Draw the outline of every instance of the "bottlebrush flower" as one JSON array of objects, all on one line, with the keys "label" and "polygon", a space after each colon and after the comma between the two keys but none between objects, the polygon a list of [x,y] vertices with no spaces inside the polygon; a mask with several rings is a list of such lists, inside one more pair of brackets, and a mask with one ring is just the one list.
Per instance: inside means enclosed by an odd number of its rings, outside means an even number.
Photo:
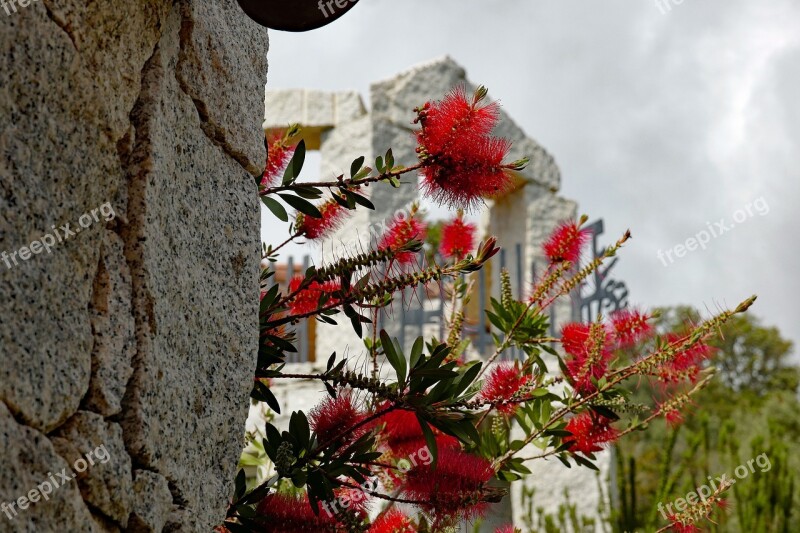
[{"label": "bottlebrush flower", "polygon": [[344,218],[348,214],[348,210],[343,207],[332,198],[318,206],[318,209],[322,215],[322,218],[316,218],[305,215],[301,213],[297,214],[295,226],[297,232],[306,238],[312,240],[317,240],[327,237],[332,232],[340,227]]},{"label": "bottlebrush flower", "polygon": [[416,533],[416,530],[409,518],[401,512],[397,510],[390,510],[376,519],[369,528],[368,533]]},{"label": "bottlebrush flower", "polygon": [[578,223],[571,221],[567,221],[557,227],[543,246],[544,253],[548,258],[551,263],[567,261],[574,263],[579,260],[582,249],[591,237],[591,231],[587,229],[580,229]]},{"label": "bottlebrush flower", "polygon": [[317,516],[311,506],[307,495],[295,496],[278,493],[273,493],[264,498],[257,507],[257,513],[266,519],[261,522],[260,530],[269,533],[298,533],[310,531],[329,532],[335,532],[341,529],[336,520],[336,515],[326,513],[322,510]]},{"label": "bottlebrush flower", "polygon": [[282,176],[288,163],[293,155],[295,150],[295,146],[290,145],[290,136],[284,131],[275,131],[268,134],[267,139],[268,153],[264,172],[262,176],[261,185],[266,188],[274,185],[278,178]]},{"label": "bottlebrush flower", "polygon": [[487,506],[480,498],[483,487],[494,474],[489,462],[483,458],[450,448],[439,450],[437,466],[420,464],[408,472],[406,482],[402,489],[407,498],[426,502],[419,505],[428,511],[447,517],[455,517],[474,518],[483,514]]},{"label": "bottlebrush flower", "polygon": [[[658,375],[661,380],[666,383],[678,383],[685,380],[696,381],[704,361],[712,357],[715,349],[701,341],[690,347],[680,351],[667,361],[660,365],[658,371]],[[669,334],[664,338],[673,346],[680,344],[686,339],[675,334]]]},{"label": "bottlebrush flower", "polygon": [[564,438],[563,443],[573,443],[569,451],[582,453],[586,455],[603,450],[605,446],[614,442],[619,437],[619,432],[610,425],[612,420],[604,416],[587,411],[572,418],[564,429],[573,435]]},{"label": "bottlebrush flower", "polygon": [[625,348],[630,347],[650,336],[653,331],[653,327],[648,321],[653,317],[634,309],[624,309],[611,314],[611,324],[614,330],[615,337],[620,348]]},{"label": "bottlebrush flower", "polygon": [[518,403],[510,402],[526,385],[530,384],[532,380],[532,376],[523,374],[516,364],[509,363],[502,363],[493,367],[483,386],[480,396],[481,399],[492,402],[500,402],[494,404],[498,412],[508,416],[513,416],[519,405]]},{"label": "bottlebrush flower", "polygon": [[675,533],[696,533],[701,531],[699,527],[692,523],[687,523],[685,524],[679,521],[678,517],[674,515],[668,515],[667,518],[671,523],[670,528]]},{"label": "bottlebrush flower", "polygon": [[[382,250],[388,249],[395,250],[404,246],[413,240],[420,241],[424,241],[427,230],[425,223],[413,216],[406,216],[398,215],[392,219],[377,247]],[[394,259],[401,264],[408,264],[413,262],[415,258],[415,253],[410,251],[406,251],[398,254]]]},{"label": "bottlebrush flower", "polygon": [[449,259],[461,260],[474,250],[475,244],[475,237],[477,229],[475,224],[463,221],[463,212],[459,212],[457,218],[448,223],[443,226],[440,247],[440,253],[444,258]]},{"label": "bottlebrush flower", "polygon": [[440,101],[426,104],[420,109],[417,120],[423,127],[417,132],[418,150],[422,164],[423,187],[427,193],[439,203],[468,209],[484,197],[489,197],[510,189],[513,181],[507,171],[516,168],[514,164],[505,165],[503,161],[512,145],[508,140],[490,136],[499,118],[499,107],[498,103],[480,104],[487,92],[481,87],[472,99],[468,98],[463,86],[454,89]]},{"label": "bottlebrush flower", "polygon": [[495,533],[516,533],[518,530],[512,525],[505,525],[507,526],[500,527],[495,530]]},{"label": "bottlebrush flower", "polygon": [[[296,295],[288,305],[292,315],[297,316],[304,315],[315,311],[321,307],[319,305],[320,299],[323,295],[329,296],[334,292],[339,290],[340,286],[338,282],[332,281],[321,283],[314,281]],[[289,287],[290,294],[298,290],[304,278],[301,276],[296,276],[291,281]],[[336,301],[333,297],[325,301],[325,306],[336,304]]]},{"label": "bottlebrush flower", "polygon": [[586,395],[596,389],[593,380],[598,380],[603,377],[613,356],[611,335],[603,324],[597,323],[589,324],[569,323],[562,330],[562,346],[569,356],[566,362],[567,371],[575,389]]},{"label": "bottlebrush flower", "polygon": [[[338,393],[336,398],[327,397],[310,412],[309,419],[311,428],[316,432],[321,443],[326,443],[339,436],[347,428],[352,428],[364,420],[367,415],[356,407],[350,390],[343,390]],[[371,429],[366,424],[340,437],[339,447],[349,445]]]},{"label": "bottlebrush flower", "polygon": [[[428,448],[418,420],[415,413],[411,411],[396,409],[380,417],[379,422],[385,424],[385,428],[381,434],[385,438],[385,443],[396,457],[405,458],[417,453],[421,448]],[[459,441],[452,436],[437,434],[436,439],[438,448],[460,448]]]}]

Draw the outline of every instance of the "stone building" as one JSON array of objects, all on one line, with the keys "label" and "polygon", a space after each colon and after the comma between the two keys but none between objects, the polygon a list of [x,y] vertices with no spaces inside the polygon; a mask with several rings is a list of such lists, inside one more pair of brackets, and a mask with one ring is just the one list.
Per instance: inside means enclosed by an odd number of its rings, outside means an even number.
[{"label": "stone building", "polygon": [[[474,89],[464,69],[447,56],[415,67],[392,78],[372,84],[369,111],[358,92],[327,92],[310,89],[267,90],[265,130],[281,129],[294,122],[304,127],[307,147],[321,152],[321,173],[323,177],[341,174],[361,154],[371,161],[391,147],[398,164],[412,166],[417,160],[412,110],[430,99],[440,97],[459,84]],[[521,129],[505,111],[501,111],[500,122],[495,133],[514,142],[508,160],[529,156],[531,164],[517,175],[517,186],[505,196],[488,202],[482,211],[479,227],[480,235],[495,235],[501,247],[519,255],[505,262],[511,277],[514,291],[520,294],[531,284],[535,264],[545,265],[541,244],[560,221],[576,217],[576,202],[558,196],[562,177],[553,157]],[[523,515],[531,500],[527,496],[533,491],[533,509],[540,508],[554,514],[564,499],[564,489],[570,487],[570,499],[577,504],[578,512],[588,516],[595,516],[600,503],[597,480],[591,471],[575,468],[567,469],[554,459],[533,464],[534,474],[526,484],[515,484],[511,497],[495,511],[497,523],[507,522],[511,513],[518,525],[523,526]],[[377,235],[395,212],[404,210],[419,197],[417,186],[402,186],[398,189],[387,187],[371,187],[370,194],[376,210],[358,209],[325,247],[323,258],[335,257],[369,242]],[[316,352],[308,358],[324,362],[333,351],[357,356],[363,344],[350,327],[316,324]],[[287,406],[286,412],[299,409],[309,410],[320,397],[319,384],[292,384],[291,389],[280,389],[275,393]],[[496,257],[483,274],[490,294],[498,296],[500,265]],[[565,300],[556,306],[556,320],[562,322],[571,316],[571,304]],[[403,322],[393,317],[381,325],[394,335],[405,334],[398,329]],[[438,324],[426,323],[427,332],[438,332]],[[608,457],[602,456],[600,463],[605,466]],[[315,362],[297,364],[314,367]],[[298,395],[298,385],[304,392]]]}]

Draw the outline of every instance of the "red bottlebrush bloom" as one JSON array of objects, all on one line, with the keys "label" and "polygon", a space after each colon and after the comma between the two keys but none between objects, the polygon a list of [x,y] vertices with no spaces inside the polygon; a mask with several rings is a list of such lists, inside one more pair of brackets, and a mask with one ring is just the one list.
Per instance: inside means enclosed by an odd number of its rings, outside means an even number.
[{"label": "red bottlebrush bloom", "polygon": [[348,211],[333,199],[331,199],[318,206],[318,209],[322,215],[322,218],[314,218],[301,213],[297,214],[295,227],[298,233],[310,240],[316,240],[324,238],[330,235],[330,233],[339,228]]},{"label": "red bottlebrush bloom", "polygon": [[[661,365],[658,370],[658,375],[661,380],[666,383],[678,383],[685,380],[689,380],[695,382],[700,371],[703,362],[713,356],[715,349],[701,341],[692,346],[677,353],[672,358]],[[679,345],[686,339],[675,334],[669,334],[665,337],[671,346]]]},{"label": "red bottlebrush bloom", "polygon": [[650,336],[653,332],[653,328],[649,321],[652,317],[635,309],[624,309],[611,314],[611,323],[614,330],[616,339],[620,348],[630,347]]},{"label": "red bottlebrush bloom", "polygon": [[521,370],[515,365],[510,363],[503,363],[497,365],[492,369],[483,386],[480,396],[482,400],[493,402],[500,402],[495,404],[497,411],[505,415],[512,416],[516,411],[520,404],[509,401],[527,385],[532,382],[532,376],[522,374]]},{"label": "red bottlebrush bloom", "polygon": [[[406,458],[416,453],[423,448],[428,448],[418,420],[415,413],[411,411],[395,409],[380,417],[379,422],[385,423],[385,428],[382,433],[386,444],[394,455],[399,458]],[[438,448],[460,448],[459,440],[451,436],[439,434],[436,438]]]},{"label": "red bottlebrush bloom", "polygon": [[440,253],[444,258],[449,259],[461,260],[474,250],[475,244],[475,237],[477,229],[475,225],[468,222],[464,222],[462,213],[458,214],[457,218],[443,226],[440,247]]},{"label": "red bottlebrush bloom", "polygon": [[[330,294],[340,289],[339,283],[334,281],[330,281],[323,283],[316,282],[311,283],[297,294],[288,305],[292,315],[298,316],[307,314],[315,311],[320,308],[319,302],[323,295],[330,296]],[[301,276],[296,276],[291,281],[289,287],[290,294],[298,290],[304,278]],[[325,307],[336,303],[336,299],[330,298],[324,302]]]},{"label": "red bottlebrush bloom", "polygon": [[674,515],[668,515],[667,518],[671,522],[670,529],[675,533],[696,533],[701,531],[699,527],[692,523],[685,524],[679,521],[678,517]]},{"label": "red bottlebrush bloom", "polygon": [[[336,398],[327,397],[310,412],[309,420],[311,428],[317,433],[320,443],[325,443],[339,436],[345,429],[350,428],[363,421],[367,415],[356,407],[349,389],[339,392]],[[355,441],[369,431],[369,427],[365,424],[341,437],[340,447],[345,446]]]},{"label": "red bottlebrush bloom", "polygon": [[278,493],[274,493],[269,495],[260,502],[257,508],[257,513],[268,520],[263,520],[260,531],[268,533],[298,533],[310,531],[329,532],[336,532],[341,530],[334,513],[327,513],[321,509],[319,515],[315,514],[312,508],[307,495],[299,496],[294,496]]},{"label": "red bottlebrush bloom", "polygon": [[407,498],[424,502],[420,506],[428,511],[447,517],[455,517],[474,518],[483,514],[487,505],[480,501],[482,489],[493,475],[493,471],[489,462],[483,458],[450,448],[439,450],[437,466],[429,465],[419,465],[409,471],[403,491]]},{"label": "red bottlebrush bloom", "polygon": [[480,198],[493,196],[511,188],[512,180],[508,172],[511,166],[502,164],[512,144],[508,140],[490,136],[499,118],[499,106],[496,102],[482,105],[481,101],[487,93],[481,88],[470,101],[464,88],[460,87],[453,90],[442,100],[432,104],[428,103],[420,109],[417,121],[421,123],[422,129],[417,132],[418,150],[423,166],[423,188],[439,203],[468,208],[478,202]]},{"label": "red bottlebrush bloom", "polygon": [[284,131],[269,132],[267,137],[268,153],[265,168],[262,177],[261,186],[268,187],[274,185],[278,178],[282,176],[285,170],[287,165],[294,153],[295,147],[289,144],[289,139]]},{"label": "red bottlebrush bloom", "polygon": [[569,451],[582,453],[585,455],[601,451],[609,444],[613,443],[619,437],[619,432],[611,426],[612,420],[601,415],[586,411],[572,418],[567,424],[566,428],[572,435],[564,438],[564,443],[573,443]]},{"label": "red bottlebrush bloom", "polygon": [[391,510],[376,519],[369,528],[368,533],[416,533],[416,529],[410,519],[400,511],[396,510]]},{"label": "red bottlebrush bloom", "polygon": [[562,346],[569,356],[566,362],[569,377],[575,388],[580,392],[585,394],[595,391],[593,380],[598,380],[604,376],[608,368],[608,364],[613,356],[612,347],[612,337],[603,324],[595,323],[591,324],[569,323],[562,330]]},{"label": "red bottlebrush bloom", "polygon": [[[395,250],[400,248],[413,240],[420,241],[424,241],[427,229],[425,223],[412,216],[396,216],[389,224],[384,235],[378,245],[378,248],[382,250],[388,249]],[[415,252],[407,251],[399,253],[396,257],[396,261],[402,264],[408,264],[413,262],[415,258]]]},{"label": "red bottlebrush bloom", "polygon": [[500,527],[496,529],[495,533],[516,533],[517,529],[512,525],[505,525],[507,526]]},{"label": "red bottlebrush bloom", "polygon": [[557,227],[543,246],[544,252],[551,263],[567,261],[574,263],[579,260],[582,249],[591,237],[591,231],[587,229],[582,230],[576,222],[572,221],[568,221],[563,223]]},{"label": "red bottlebrush bloom", "polygon": [[684,419],[683,415],[679,409],[671,409],[664,412],[664,416],[666,421],[668,425],[674,429],[679,426],[683,423]]}]

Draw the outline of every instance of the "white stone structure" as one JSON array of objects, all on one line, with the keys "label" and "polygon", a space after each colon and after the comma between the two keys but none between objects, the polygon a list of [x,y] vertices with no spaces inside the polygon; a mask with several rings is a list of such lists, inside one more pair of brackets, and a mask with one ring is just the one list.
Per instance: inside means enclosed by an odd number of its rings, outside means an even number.
[{"label": "white stone structure", "polygon": [[[414,108],[433,98],[439,98],[458,85],[465,85],[469,91],[476,87],[467,79],[465,70],[447,56],[415,67],[390,79],[374,83],[371,87],[371,110],[367,111],[360,96],[352,92],[329,93],[311,90],[267,90],[265,130],[283,128],[295,122],[304,127],[307,147],[321,150],[323,179],[349,170],[351,161],[362,155],[372,161],[391,147],[397,163],[409,166],[416,163],[413,117]],[[557,195],[561,177],[553,157],[501,110],[501,118],[495,133],[514,142],[508,160],[530,157],[530,165],[518,175],[518,186],[504,197],[488,202],[480,223],[480,234],[497,236],[500,246],[508,250],[521,249],[523,272],[519,273],[516,260],[507,263],[512,280],[522,279],[522,290],[530,287],[533,275],[531,265],[546,265],[541,245],[558,222],[576,216],[577,204]],[[572,501],[577,504],[579,513],[594,517],[600,504],[595,474],[587,469],[565,469],[557,459],[533,463],[534,476],[525,482],[528,490],[535,489],[534,512],[539,506],[554,514],[563,500],[564,488],[569,487]],[[332,247],[324,249],[325,260],[342,255],[346,250],[366,246],[374,235],[379,235],[386,221],[397,211],[405,208],[419,198],[414,176],[405,176],[406,184],[397,189],[378,185],[369,191],[377,211],[359,209],[337,234]],[[318,324],[317,361],[325,361],[332,351],[357,357],[364,345],[348,325],[330,326]],[[490,525],[508,522],[510,508],[516,524],[523,528],[523,483],[516,483],[509,499],[498,506],[498,516],[486,522],[486,531],[495,531]],[[293,410],[310,407],[316,399],[294,394],[298,385],[293,383],[293,394],[277,392],[278,399],[286,402],[285,416]],[[570,318],[570,305],[564,301],[557,306],[557,319],[564,321]],[[491,292],[497,297],[499,268],[490,266]],[[382,325],[388,329],[397,328],[397,321],[388,320]],[[606,458],[601,458],[601,465],[605,471]],[[321,388],[309,386],[309,392]]]}]

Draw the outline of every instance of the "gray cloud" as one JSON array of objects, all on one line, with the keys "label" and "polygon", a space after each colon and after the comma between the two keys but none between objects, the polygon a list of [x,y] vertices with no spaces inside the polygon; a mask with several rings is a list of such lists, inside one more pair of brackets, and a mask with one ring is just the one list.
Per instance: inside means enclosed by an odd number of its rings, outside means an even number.
[{"label": "gray cloud", "polygon": [[[745,0],[686,0],[663,15],[653,2],[610,0],[604,2],[501,0],[482,2],[459,0],[365,0],[336,24],[308,34],[271,33],[270,86],[360,90],[366,96],[370,82],[390,76],[416,63],[448,53],[466,67],[472,81],[487,84],[517,122],[556,156],[564,176],[563,194],[580,202],[582,212],[606,219],[609,240],[629,226],[636,236],[621,260],[618,275],[626,279],[636,300],[649,305],[688,303],[712,310],[735,303],[753,293],[761,295],[755,312],[796,341],[800,340],[798,227],[800,191],[800,68],[800,7],[790,0],[753,3]],[[756,216],[710,243],[707,250],[694,252],[665,269],[655,253],[681,243],[713,222],[763,196],[771,207],[768,216]]]}]

